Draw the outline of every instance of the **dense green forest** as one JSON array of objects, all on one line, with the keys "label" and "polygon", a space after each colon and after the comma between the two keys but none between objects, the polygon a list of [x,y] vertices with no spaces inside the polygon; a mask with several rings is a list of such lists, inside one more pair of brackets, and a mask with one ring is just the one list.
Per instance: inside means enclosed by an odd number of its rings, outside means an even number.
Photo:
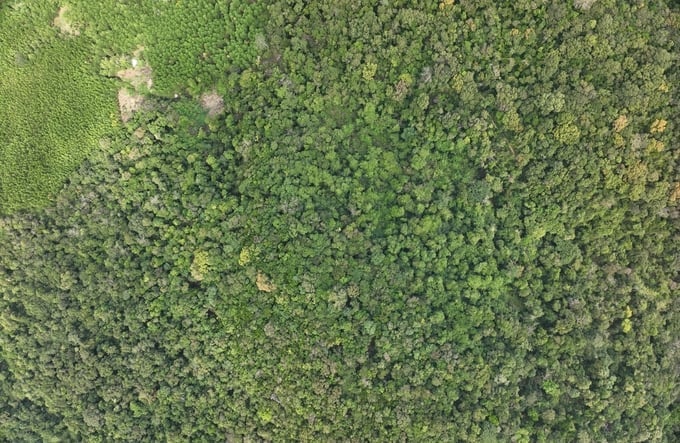
[{"label": "dense green forest", "polygon": [[569,0],[436,0],[270,0],[100,0],[0,0],[0,442],[196,441],[499,442],[676,442],[680,440],[680,7],[677,1]]}]

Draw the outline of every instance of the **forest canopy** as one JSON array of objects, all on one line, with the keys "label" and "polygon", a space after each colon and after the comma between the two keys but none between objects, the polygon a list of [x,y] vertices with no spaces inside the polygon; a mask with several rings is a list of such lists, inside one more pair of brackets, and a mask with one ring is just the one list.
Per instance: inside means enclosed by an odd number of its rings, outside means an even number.
[{"label": "forest canopy", "polygon": [[132,1],[9,1],[0,8],[0,441],[265,441],[672,442],[680,440],[680,155],[679,151],[680,7],[672,1],[573,0],[467,1],[232,0]]}]

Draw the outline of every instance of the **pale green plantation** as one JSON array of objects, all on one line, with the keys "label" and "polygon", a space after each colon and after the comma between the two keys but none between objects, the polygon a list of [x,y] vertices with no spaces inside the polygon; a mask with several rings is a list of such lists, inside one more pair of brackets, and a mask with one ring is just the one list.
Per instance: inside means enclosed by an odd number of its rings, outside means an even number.
[{"label": "pale green plantation", "polygon": [[0,11],[0,212],[10,212],[20,209],[38,208],[48,203],[50,196],[61,187],[68,176],[98,145],[100,137],[111,131],[117,119],[114,88],[111,80],[98,75],[98,62],[94,55],[92,41],[86,37],[67,33],[53,25],[58,9],[55,3],[47,2],[31,9],[26,3],[15,7],[3,5]]}]

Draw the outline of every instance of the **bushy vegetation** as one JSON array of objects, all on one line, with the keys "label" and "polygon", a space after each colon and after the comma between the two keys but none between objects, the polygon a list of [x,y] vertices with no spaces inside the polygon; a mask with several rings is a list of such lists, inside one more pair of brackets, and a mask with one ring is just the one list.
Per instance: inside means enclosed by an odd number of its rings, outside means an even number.
[{"label": "bushy vegetation", "polygon": [[[148,105],[107,137],[45,209],[0,218],[0,399],[0,438],[10,441],[418,441],[523,442],[676,441],[680,436],[680,298],[680,168],[678,151],[679,13],[664,2],[580,1],[573,2],[407,1],[381,2],[278,0],[258,9],[247,1],[212,7],[206,2],[182,2],[157,13],[176,24],[165,31],[149,10],[128,11],[131,22],[105,21],[101,12],[145,7],[145,2],[104,2],[88,11],[76,1],[71,6],[82,37],[98,39],[93,52],[105,60],[145,46],[155,79]],[[218,90],[224,100],[217,114],[201,107],[201,93]],[[184,22],[197,38],[179,39]]]}]

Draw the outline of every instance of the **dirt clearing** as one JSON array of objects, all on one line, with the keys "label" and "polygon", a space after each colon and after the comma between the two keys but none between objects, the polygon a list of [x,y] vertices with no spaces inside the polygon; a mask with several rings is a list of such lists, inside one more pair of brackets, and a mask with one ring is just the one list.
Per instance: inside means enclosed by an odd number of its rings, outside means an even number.
[{"label": "dirt clearing", "polygon": [[138,46],[130,59],[125,58],[130,62],[131,67],[117,71],[116,76],[122,80],[126,81],[137,90],[144,85],[149,91],[152,88],[153,84],[151,67],[144,63],[141,56],[145,46]]},{"label": "dirt clearing", "polygon": [[122,121],[126,122],[130,120],[134,112],[144,108],[146,103],[144,97],[140,94],[130,93],[127,89],[123,88],[118,91],[118,102]]},{"label": "dirt clearing", "polygon": [[143,85],[147,87],[145,88],[151,89],[153,84],[151,67],[147,66],[139,66],[118,71],[116,76],[123,80],[128,82],[136,89]]},{"label": "dirt clearing", "polygon": [[59,29],[62,34],[71,35],[75,36],[80,35],[80,31],[72,26],[69,20],[65,16],[69,9],[66,5],[61,7],[58,11],[58,13],[53,22],[53,25]]},{"label": "dirt clearing", "polygon": [[203,94],[200,99],[202,105],[204,109],[208,111],[208,116],[213,117],[220,114],[224,111],[224,100],[218,93],[214,91],[212,92]]}]

